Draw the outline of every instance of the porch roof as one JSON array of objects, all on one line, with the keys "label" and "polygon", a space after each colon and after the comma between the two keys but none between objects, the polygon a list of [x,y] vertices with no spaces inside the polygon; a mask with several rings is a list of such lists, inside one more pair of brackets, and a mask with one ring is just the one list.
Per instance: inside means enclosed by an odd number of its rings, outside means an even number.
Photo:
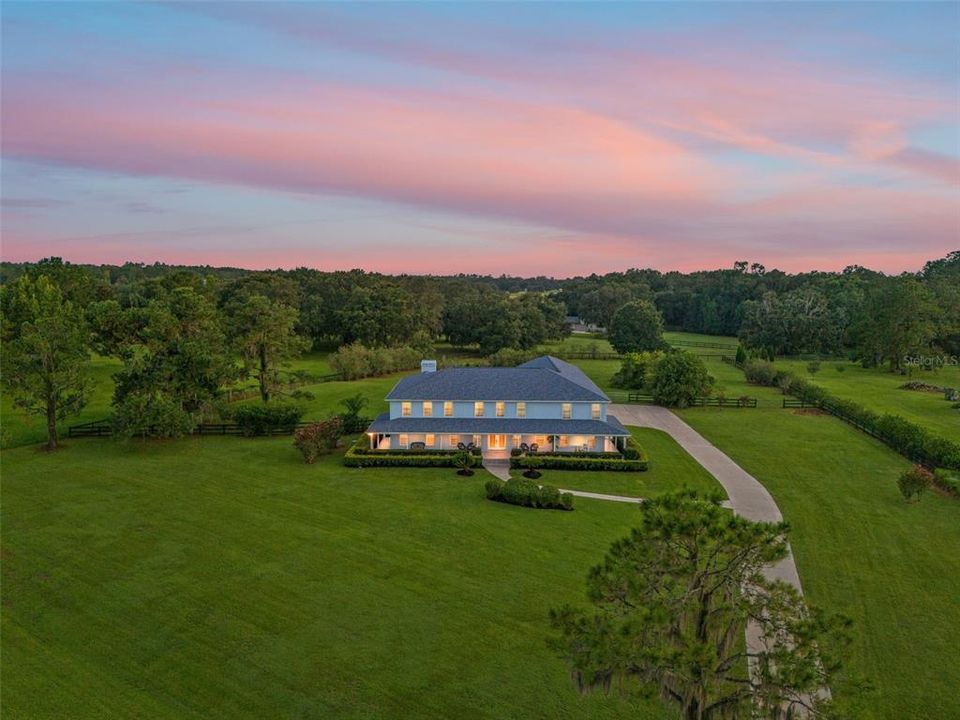
[{"label": "porch roof", "polygon": [[391,420],[388,413],[383,413],[372,422],[367,431],[385,434],[405,433],[466,434],[522,434],[545,435],[589,435],[628,436],[630,433],[614,415],[608,414],[607,421],[595,420],[571,420],[524,418],[508,418],[402,417]]}]

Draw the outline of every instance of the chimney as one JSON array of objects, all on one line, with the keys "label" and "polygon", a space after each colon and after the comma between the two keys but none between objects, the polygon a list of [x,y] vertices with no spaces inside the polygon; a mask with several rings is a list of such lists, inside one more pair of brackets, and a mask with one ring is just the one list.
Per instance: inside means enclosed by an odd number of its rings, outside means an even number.
[{"label": "chimney", "polygon": [[432,360],[422,359],[421,362],[421,373],[431,373],[437,371],[437,360]]}]

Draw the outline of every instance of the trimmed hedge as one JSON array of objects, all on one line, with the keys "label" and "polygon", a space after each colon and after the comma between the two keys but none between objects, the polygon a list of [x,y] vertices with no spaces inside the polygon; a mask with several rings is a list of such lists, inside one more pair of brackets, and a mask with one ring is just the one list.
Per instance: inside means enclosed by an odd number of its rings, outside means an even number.
[{"label": "trimmed hedge", "polygon": [[939,467],[960,470],[960,444],[941,437],[920,426],[897,415],[879,414],[853,401],[835,397],[823,387],[786,371],[775,369],[772,363],[761,361],[752,361],[742,368],[749,382],[780,387],[785,392],[812,404],[868,433],[909,459],[931,468]]},{"label": "trimmed hedge", "polygon": [[[422,451],[396,450],[371,450],[362,446],[368,442],[364,434],[346,452],[343,459],[343,464],[348,467],[457,467],[455,459],[459,452],[454,450]],[[477,461],[473,467],[481,467],[480,453],[476,452]]]},{"label": "trimmed hedge", "polygon": [[547,485],[540,486],[535,482],[525,479],[512,479],[505,482],[498,479],[488,480],[485,484],[485,492],[487,499],[504,503],[533,508],[573,510],[573,495],[569,493],[562,493],[555,487]]},{"label": "trimmed hedge", "polygon": [[589,457],[559,454],[536,454],[511,457],[510,462],[511,469],[548,469],[594,471],[625,471],[630,472],[647,471],[649,463],[647,459],[628,459],[620,457]]}]

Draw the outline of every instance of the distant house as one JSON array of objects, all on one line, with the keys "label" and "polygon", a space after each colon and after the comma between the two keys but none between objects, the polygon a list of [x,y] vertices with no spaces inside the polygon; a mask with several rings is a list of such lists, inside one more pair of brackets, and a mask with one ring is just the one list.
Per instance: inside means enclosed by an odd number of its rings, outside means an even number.
[{"label": "distant house", "polygon": [[542,356],[514,368],[453,368],[436,371],[436,361],[424,360],[420,373],[402,378],[387,396],[390,410],[376,418],[367,431],[374,449],[453,449],[470,444],[480,448],[485,456],[506,456],[511,449],[526,446],[539,452],[617,451],[623,448],[629,433],[615,416],[608,412],[610,398],[577,367],[551,356]]},{"label": "distant house", "polygon": [[579,333],[596,333],[605,332],[604,328],[592,323],[584,323],[579,316],[567,315],[565,318],[566,323],[570,328],[572,332]]}]

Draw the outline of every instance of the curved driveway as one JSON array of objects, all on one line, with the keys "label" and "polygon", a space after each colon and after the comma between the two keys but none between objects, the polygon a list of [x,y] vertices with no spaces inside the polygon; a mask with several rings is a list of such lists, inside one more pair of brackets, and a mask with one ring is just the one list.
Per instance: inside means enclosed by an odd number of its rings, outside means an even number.
[{"label": "curved driveway", "polygon": [[[686,423],[669,410],[661,406],[612,404],[609,409],[625,425],[655,428],[668,433],[723,486],[736,513],[755,521],[778,522],[784,519],[773,498],[763,485]],[[767,578],[784,580],[802,592],[799,576],[791,552],[786,558],[767,570]]]}]

